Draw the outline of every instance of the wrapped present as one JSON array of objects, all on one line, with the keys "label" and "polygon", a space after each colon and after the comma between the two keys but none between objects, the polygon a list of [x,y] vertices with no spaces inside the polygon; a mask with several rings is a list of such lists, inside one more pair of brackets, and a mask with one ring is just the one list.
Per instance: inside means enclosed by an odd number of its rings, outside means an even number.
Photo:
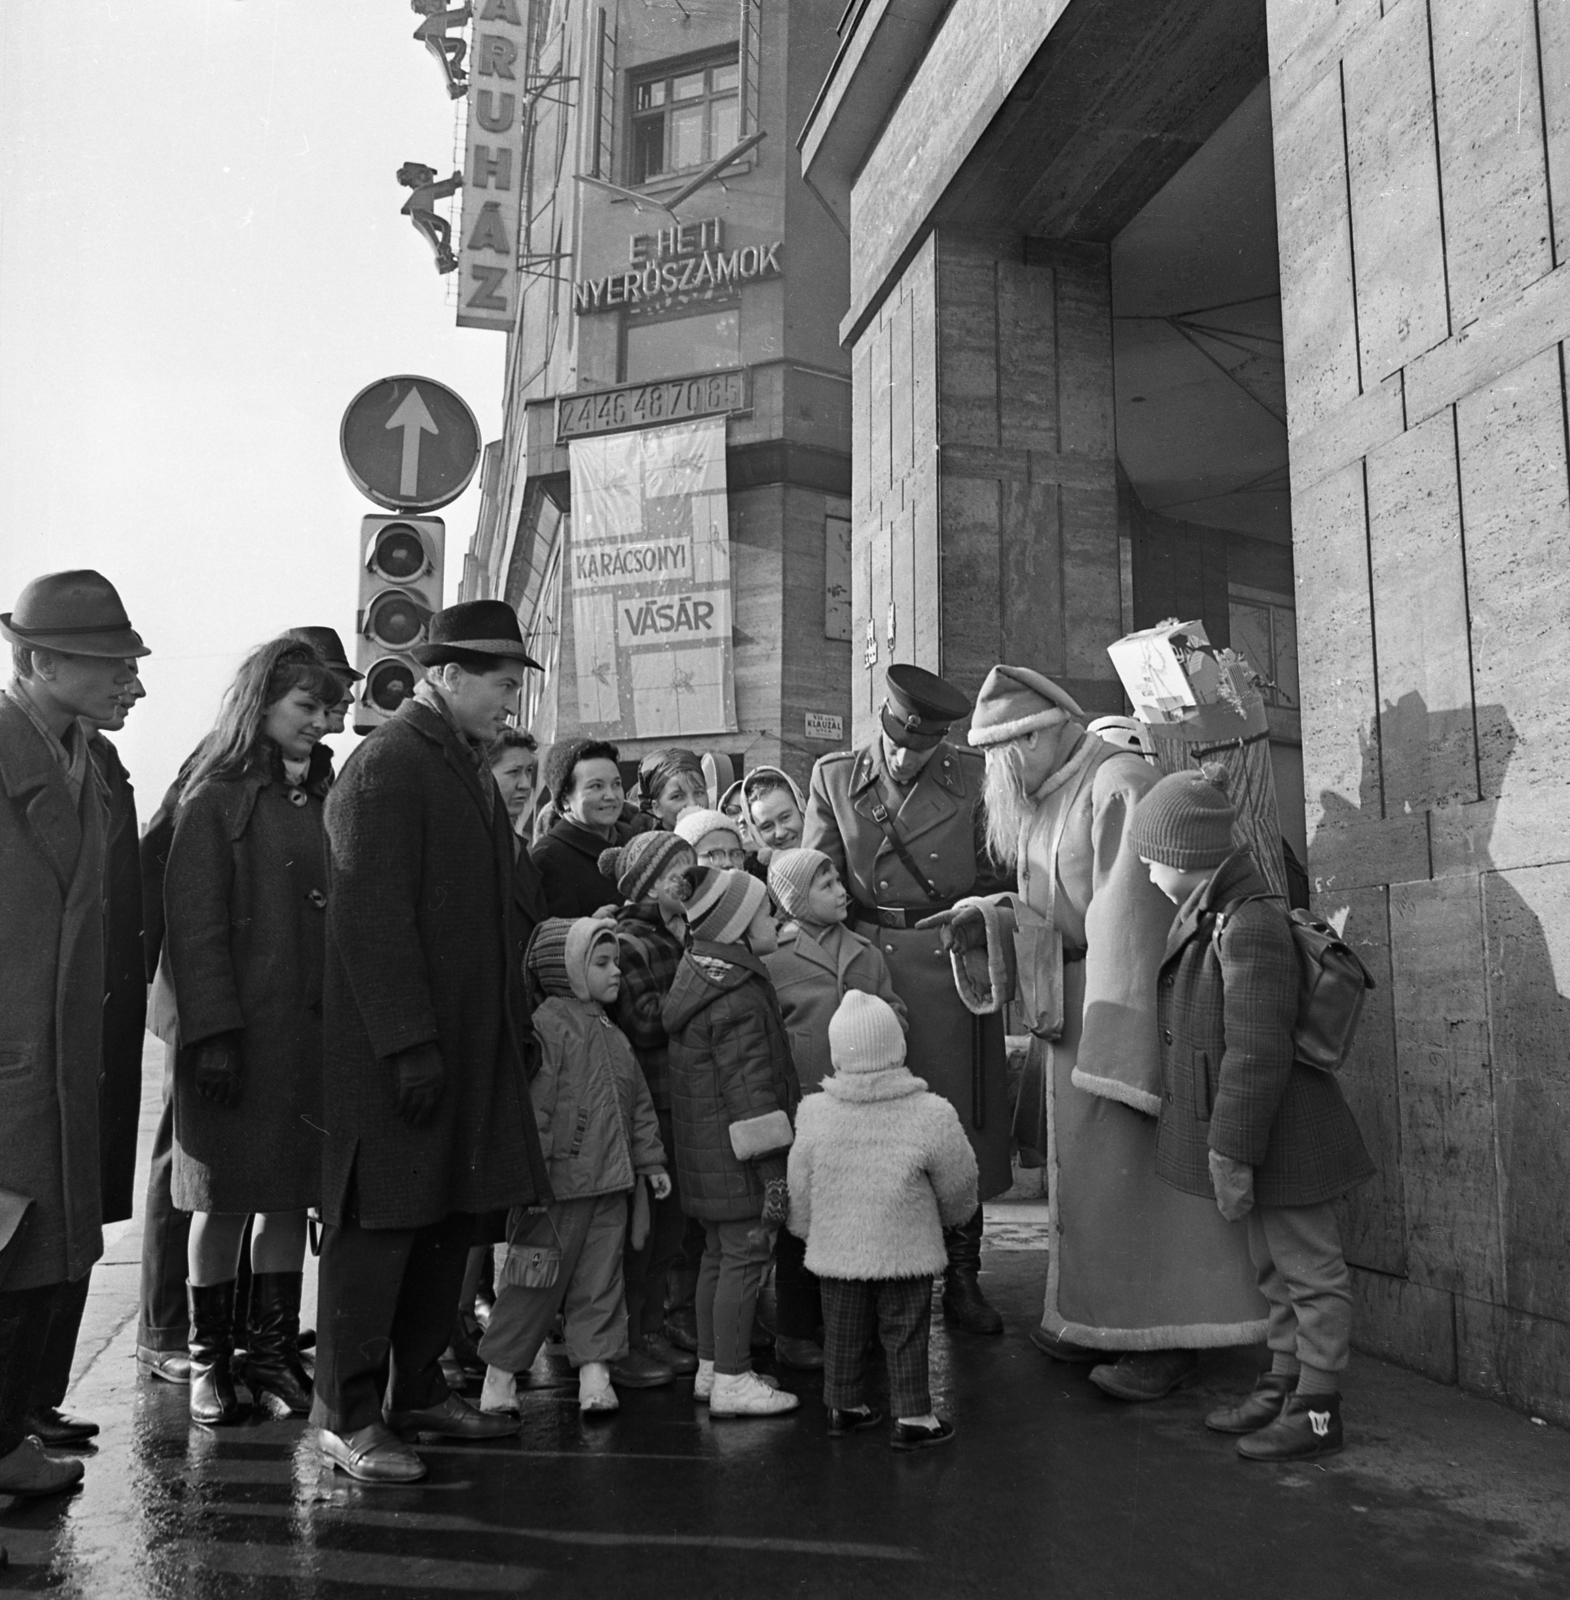
[{"label": "wrapped present", "polygon": [[1230,771],[1230,793],[1239,812],[1235,830],[1240,843],[1248,843],[1272,890],[1285,896],[1286,881],[1273,770],[1269,752],[1269,723],[1258,681],[1248,663],[1233,650],[1212,646],[1202,622],[1170,620],[1126,636],[1107,648],[1137,717],[1149,726],[1155,764],[1164,774],[1219,761]]}]

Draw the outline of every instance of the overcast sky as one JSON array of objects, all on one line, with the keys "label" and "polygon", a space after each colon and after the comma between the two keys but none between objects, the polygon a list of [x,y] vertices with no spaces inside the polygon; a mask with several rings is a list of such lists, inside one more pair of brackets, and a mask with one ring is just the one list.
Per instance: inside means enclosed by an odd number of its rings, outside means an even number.
[{"label": "overcast sky", "polygon": [[[504,336],[455,327],[446,285],[399,207],[407,196],[393,176],[407,158],[453,169],[454,114],[436,65],[411,35],[418,21],[405,0],[104,0],[69,6],[0,4],[0,612],[38,572],[93,565],[112,577],[150,648],[143,701],[118,739],[147,817],[180,760],[210,724],[222,689],[246,648],[293,624],[330,623],[353,645],[358,520],[375,509],[348,483],[337,448],[342,408],[369,381],[406,371],[448,382],[473,406],[488,439],[498,432]],[[445,510],[451,597],[478,507],[475,488]]]}]

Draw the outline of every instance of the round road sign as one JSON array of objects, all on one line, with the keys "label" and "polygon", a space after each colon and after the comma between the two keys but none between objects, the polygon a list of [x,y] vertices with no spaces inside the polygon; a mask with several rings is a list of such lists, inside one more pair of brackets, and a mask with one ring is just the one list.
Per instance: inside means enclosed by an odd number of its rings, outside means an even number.
[{"label": "round road sign", "polygon": [[481,457],[481,438],[478,424],[468,405],[450,388],[424,377],[402,375],[381,379],[361,391],[346,409],[339,434],[344,463],[355,486],[376,504],[392,510],[430,511],[451,503],[469,485]]}]

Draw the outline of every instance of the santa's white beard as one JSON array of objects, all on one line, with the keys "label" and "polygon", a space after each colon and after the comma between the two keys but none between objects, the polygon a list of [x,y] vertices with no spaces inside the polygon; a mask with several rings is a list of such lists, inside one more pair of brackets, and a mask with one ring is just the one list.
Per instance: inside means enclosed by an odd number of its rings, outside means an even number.
[{"label": "santa's white beard", "polygon": [[1024,786],[1022,752],[1018,740],[986,748],[984,798],[987,849],[1001,866],[1009,867],[1015,864],[1022,830],[1032,817],[1034,808]]}]

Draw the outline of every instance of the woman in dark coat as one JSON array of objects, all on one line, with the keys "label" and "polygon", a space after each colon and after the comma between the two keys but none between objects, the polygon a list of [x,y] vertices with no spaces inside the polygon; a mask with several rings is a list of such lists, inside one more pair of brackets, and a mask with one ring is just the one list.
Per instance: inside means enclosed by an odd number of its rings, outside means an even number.
[{"label": "woman in dark coat", "polygon": [[311,645],[284,638],[262,646],[244,661],[179,803],[165,881],[166,945],[158,982],[173,989],[178,1043],[175,1074],[173,1195],[176,1206],[193,1214],[188,1255],[192,1419],[209,1424],[231,1422],[243,1414],[233,1384],[235,1278],[247,1215],[255,1214],[251,1253],[253,1279],[244,1377],[254,1394],[302,1415],[310,1406],[310,1385],[296,1351],[307,1209],[319,1203],[321,1188],[321,1019],[328,875],[323,806],[330,779],[330,755],[319,743],[341,689]]},{"label": "woman in dark coat", "polygon": [[546,778],[559,818],[529,852],[542,880],[549,915],[576,919],[622,903],[620,892],[599,870],[598,858],[607,848],[623,846],[633,835],[655,826],[651,817],[624,817],[624,791],[616,746],[603,741],[583,740],[553,747],[547,762]]}]

